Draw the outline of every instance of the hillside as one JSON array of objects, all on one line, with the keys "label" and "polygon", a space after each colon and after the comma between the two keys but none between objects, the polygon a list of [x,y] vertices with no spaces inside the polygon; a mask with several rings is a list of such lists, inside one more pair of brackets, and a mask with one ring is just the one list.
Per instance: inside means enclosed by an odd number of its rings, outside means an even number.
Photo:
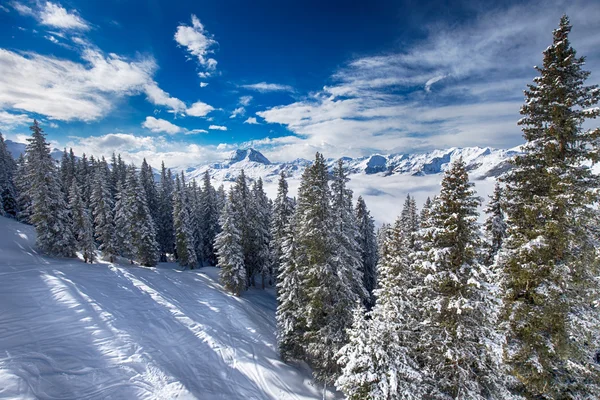
[{"label": "hillside", "polygon": [[239,298],[227,294],[218,282],[216,267],[184,272],[172,264],[160,264],[159,268],[146,268],[129,265],[99,263],[88,266],[78,260],[46,258],[36,253],[34,228],[0,217],[0,398],[139,399],[314,399],[322,397],[310,378],[310,371],[281,363],[276,350],[274,292],[251,290]]}]

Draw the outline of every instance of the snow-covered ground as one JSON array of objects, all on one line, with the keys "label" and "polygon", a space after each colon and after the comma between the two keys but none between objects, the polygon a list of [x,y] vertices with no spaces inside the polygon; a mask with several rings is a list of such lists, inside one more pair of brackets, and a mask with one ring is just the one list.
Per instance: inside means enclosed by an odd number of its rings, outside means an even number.
[{"label": "snow-covered ground", "polygon": [[191,398],[204,399],[321,399],[321,389],[314,384],[305,368],[284,364],[278,357],[275,332],[275,299],[272,291],[252,290],[237,298],[225,292],[218,282],[218,269],[209,268],[193,271],[180,271],[175,264],[160,264],[159,269],[104,263],[88,265],[78,260],[45,258],[36,252],[34,228],[0,217],[0,398],[35,399],[158,399]]}]

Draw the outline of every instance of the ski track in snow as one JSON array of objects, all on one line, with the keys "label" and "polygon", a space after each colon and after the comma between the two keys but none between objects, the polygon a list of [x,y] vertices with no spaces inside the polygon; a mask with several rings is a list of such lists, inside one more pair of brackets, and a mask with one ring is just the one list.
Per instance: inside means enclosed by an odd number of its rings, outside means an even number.
[{"label": "ski track in snow", "polygon": [[306,369],[285,364],[279,358],[276,344],[274,295],[272,291],[250,290],[239,298],[226,293],[218,282],[218,270],[210,267],[194,271],[182,271],[174,264],[161,264],[158,268],[102,263],[87,265],[78,260],[45,258],[35,250],[34,228],[0,217],[0,399],[18,399],[291,399],[298,400],[323,398]]}]

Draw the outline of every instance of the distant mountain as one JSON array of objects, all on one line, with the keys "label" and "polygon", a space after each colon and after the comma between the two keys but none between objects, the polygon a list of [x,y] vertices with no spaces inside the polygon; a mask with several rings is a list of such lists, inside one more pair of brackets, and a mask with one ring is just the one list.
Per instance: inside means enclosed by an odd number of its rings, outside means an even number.
[{"label": "distant mountain", "polygon": [[[5,142],[8,150],[11,154],[15,160],[21,155],[25,153],[26,144],[21,143],[12,141],[13,140],[6,139]],[[61,159],[63,151],[56,148],[51,150],[51,156],[57,161]]]},{"label": "distant mountain", "polygon": [[[385,155],[377,154],[367,157],[354,158],[344,157],[345,163],[350,172],[350,177],[357,174],[364,175],[375,175],[383,177],[395,175],[403,175],[420,176],[440,174],[455,160],[462,156],[473,179],[479,180],[500,175],[510,167],[508,160],[518,153],[518,149],[504,150],[500,149],[473,147],[453,148],[422,153]],[[198,178],[208,170],[212,178],[218,182],[234,181],[243,168],[246,175],[252,180],[262,178],[266,183],[275,180],[282,171],[290,178],[299,178],[304,170],[313,161],[302,159],[298,159],[288,162],[272,162],[254,148],[234,150],[224,162],[188,167],[184,170],[192,178]],[[327,159],[328,164],[331,169],[338,159]]]}]

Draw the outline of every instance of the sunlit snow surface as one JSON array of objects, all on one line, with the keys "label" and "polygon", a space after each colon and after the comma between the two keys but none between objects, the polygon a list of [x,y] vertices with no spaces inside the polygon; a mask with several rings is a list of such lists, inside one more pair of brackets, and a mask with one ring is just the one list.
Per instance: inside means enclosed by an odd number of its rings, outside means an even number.
[{"label": "sunlit snow surface", "polygon": [[36,399],[223,399],[317,399],[323,395],[304,368],[284,364],[278,357],[275,332],[275,299],[272,291],[251,290],[239,298],[227,294],[218,282],[216,268],[209,268],[193,271],[180,271],[175,264],[162,264],[157,268],[101,263],[90,265],[71,259],[58,260],[42,257],[34,250],[35,234],[31,227],[0,217],[0,398]]}]

